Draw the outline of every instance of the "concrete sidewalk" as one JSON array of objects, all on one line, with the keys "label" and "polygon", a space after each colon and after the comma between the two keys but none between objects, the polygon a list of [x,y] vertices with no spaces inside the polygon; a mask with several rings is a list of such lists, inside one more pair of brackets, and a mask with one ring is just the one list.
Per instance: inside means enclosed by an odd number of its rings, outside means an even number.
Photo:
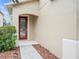
[{"label": "concrete sidewalk", "polygon": [[20,46],[21,58],[22,59],[43,59],[35,49],[30,45],[25,45],[27,46]]},{"label": "concrete sidewalk", "polygon": [[36,48],[33,48],[32,44],[38,44],[36,42],[32,41],[27,41],[27,44],[25,40],[24,42],[22,41],[19,42],[20,46],[19,44],[20,47],[21,59],[43,59],[39,53],[34,49]]}]

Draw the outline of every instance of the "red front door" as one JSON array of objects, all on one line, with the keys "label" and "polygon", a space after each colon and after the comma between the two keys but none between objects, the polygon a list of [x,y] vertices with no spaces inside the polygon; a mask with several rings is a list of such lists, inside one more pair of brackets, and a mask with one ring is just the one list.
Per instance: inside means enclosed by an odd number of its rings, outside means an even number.
[{"label": "red front door", "polygon": [[27,25],[28,21],[27,23],[28,17],[24,16],[19,16],[19,39],[22,40],[26,40],[27,38]]}]

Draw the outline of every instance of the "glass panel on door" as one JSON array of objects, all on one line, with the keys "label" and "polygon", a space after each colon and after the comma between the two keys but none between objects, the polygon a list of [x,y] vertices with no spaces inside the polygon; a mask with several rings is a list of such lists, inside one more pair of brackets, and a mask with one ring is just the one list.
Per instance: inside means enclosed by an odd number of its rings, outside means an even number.
[{"label": "glass panel on door", "polygon": [[20,39],[27,39],[27,18],[25,17],[20,17],[20,25],[19,23],[20,27],[20,31],[19,36],[20,34]]}]

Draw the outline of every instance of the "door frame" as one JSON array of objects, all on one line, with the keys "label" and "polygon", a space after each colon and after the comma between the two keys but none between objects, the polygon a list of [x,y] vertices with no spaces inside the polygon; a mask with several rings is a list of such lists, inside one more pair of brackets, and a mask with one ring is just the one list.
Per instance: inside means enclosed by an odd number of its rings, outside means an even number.
[{"label": "door frame", "polygon": [[[27,40],[28,38],[28,16],[19,16],[18,22],[18,26],[19,32],[18,30],[19,33],[18,34],[19,40]],[[20,17],[25,17],[26,19],[27,24],[26,22],[27,26],[26,27],[26,35],[25,33],[26,39],[24,38],[25,39],[21,38],[20,37]]]}]

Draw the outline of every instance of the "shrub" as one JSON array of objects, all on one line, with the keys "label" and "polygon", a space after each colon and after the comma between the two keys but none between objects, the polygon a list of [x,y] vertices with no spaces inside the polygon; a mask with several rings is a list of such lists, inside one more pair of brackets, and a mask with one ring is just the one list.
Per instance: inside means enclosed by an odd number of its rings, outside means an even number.
[{"label": "shrub", "polygon": [[16,28],[13,26],[2,26],[4,27],[0,27],[0,52],[1,52],[5,51],[10,50],[16,47],[16,36],[14,35],[16,32]]}]

